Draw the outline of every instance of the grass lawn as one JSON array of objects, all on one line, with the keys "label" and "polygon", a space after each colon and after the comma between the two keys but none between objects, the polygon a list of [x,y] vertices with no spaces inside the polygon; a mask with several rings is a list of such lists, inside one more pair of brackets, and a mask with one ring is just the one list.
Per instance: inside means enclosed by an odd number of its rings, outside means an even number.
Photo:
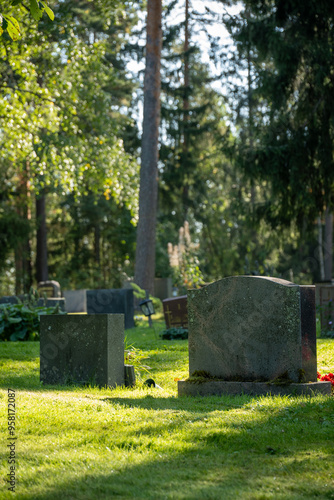
[{"label": "grass lawn", "polygon": [[[334,398],[329,396],[305,397],[253,397],[249,396],[193,398],[189,397],[177,398],[177,380],[188,377],[188,362],[187,341],[164,341],[156,339],[153,331],[142,323],[140,327],[126,331],[126,341],[130,351],[145,365],[150,367],[149,372],[141,372],[140,379],[153,378],[161,388],[149,388],[139,382],[136,388],[101,389],[94,387],[42,386],[39,380],[39,342],[0,343],[1,453],[1,499],[11,498],[40,500],[122,499],[303,499],[334,499]],[[17,464],[15,494],[7,490],[8,459],[7,388],[15,389],[16,405],[16,440],[15,449]],[[334,370],[334,340],[318,339],[318,369],[322,374]]]}]

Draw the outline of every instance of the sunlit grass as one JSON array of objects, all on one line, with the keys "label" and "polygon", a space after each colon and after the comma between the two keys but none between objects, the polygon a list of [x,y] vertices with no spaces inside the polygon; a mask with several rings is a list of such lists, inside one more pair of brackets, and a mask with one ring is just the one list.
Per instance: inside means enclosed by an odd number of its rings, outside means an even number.
[{"label": "sunlit grass", "polygon": [[[334,398],[326,396],[308,397],[262,397],[240,396],[177,398],[177,380],[188,376],[188,360],[187,341],[159,341],[143,320],[139,327],[126,331],[127,345],[133,345],[146,356],[142,363],[150,368],[137,374],[139,382],[135,388],[100,389],[96,387],[44,386],[39,382],[39,343],[1,343],[0,397],[1,401],[1,498],[11,498],[6,490],[6,475],[8,471],[6,442],[8,435],[6,427],[7,388],[16,389],[17,411],[17,458],[18,462],[16,496],[21,499],[107,499],[112,498],[165,499],[334,499]],[[323,373],[334,370],[333,355],[334,340],[318,340],[318,366]],[[146,377],[152,377],[161,388],[149,388],[142,383]],[[164,326],[157,321],[157,329]]]}]

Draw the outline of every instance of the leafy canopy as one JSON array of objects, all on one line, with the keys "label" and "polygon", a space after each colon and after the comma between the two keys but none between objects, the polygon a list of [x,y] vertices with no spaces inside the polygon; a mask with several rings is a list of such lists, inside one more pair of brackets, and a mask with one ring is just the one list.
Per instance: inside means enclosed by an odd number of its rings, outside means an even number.
[{"label": "leafy canopy", "polygon": [[[20,25],[16,18],[10,14],[4,14],[0,12],[0,37],[6,30],[12,41],[17,41],[21,34],[21,30]],[[40,0],[41,1],[34,0],[30,0],[30,13],[34,20],[39,21],[42,17],[44,11],[52,21],[54,19],[54,14],[50,7],[47,5],[46,1]],[[22,6],[22,0],[15,0],[12,2],[12,6]]]}]

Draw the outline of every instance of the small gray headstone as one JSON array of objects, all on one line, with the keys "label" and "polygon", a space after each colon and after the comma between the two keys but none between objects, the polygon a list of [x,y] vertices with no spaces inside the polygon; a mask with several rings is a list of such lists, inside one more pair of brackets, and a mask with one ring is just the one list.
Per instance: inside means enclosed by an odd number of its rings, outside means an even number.
[{"label": "small gray headstone", "polygon": [[42,307],[40,306],[47,307],[54,307],[58,305],[60,310],[64,311],[65,313],[65,299],[63,298],[50,298],[44,299],[46,298],[39,298],[37,302],[37,306]]},{"label": "small gray headstone", "polygon": [[63,295],[66,301],[65,308],[68,313],[72,313],[87,312],[87,308],[86,289],[80,290],[71,290],[63,291]]},{"label": "small gray headstone", "polygon": [[18,304],[18,298],[15,296],[4,296],[0,298],[0,304],[12,304],[10,305]]},{"label": "small gray headstone", "polygon": [[245,276],[238,276],[223,279],[198,290],[188,290],[189,375],[198,374],[226,381],[260,382],[273,380],[283,376],[292,382],[317,382],[315,303],[314,286],[299,286],[288,281],[272,278]]},{"label": "small gray headstone", "polygon": [[44,295],[44,294],[49,298],[60,298],[61,296],[61,290],[60,285],[57,281],[51,280],[47,281],[45,281],[39,282],[37,286],[37,290],[40,295]]},{"label": "small gray headstone", "polygon": [[124,314],[124,319],[125,329],[134,328],[134,306],[133,289],[106,289],[104,290],[86,290],[87,302],[87,313],[90,314],[110,314],[119,313]]},{"label": "small gray headstone", "polygon": [[40,378],[45,384],[90,383],[102,386],[109,386],[124,385],[124,318],[122,314],[102,314],[98,315],[51,315],[41,316],[40,327]]},{"label": "small gray headstone", "polygon": [[154,293],[153,295],[161,300],[163,300],[167,298],[172,297],[172,278],[155,278],[154,281]]}]

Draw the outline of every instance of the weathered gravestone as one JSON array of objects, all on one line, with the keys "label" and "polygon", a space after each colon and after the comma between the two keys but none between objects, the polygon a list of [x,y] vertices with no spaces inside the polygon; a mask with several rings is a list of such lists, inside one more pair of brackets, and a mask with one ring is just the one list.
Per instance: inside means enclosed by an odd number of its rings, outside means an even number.
[{"label": "weathered gravestone", "polygon": [[187,295],[166,299],[162,301],[163,305],[164,316],[166,325],[166,328],[180,327],[187,328],[188,326],[188,318],[187,299]]},{"label": "weathered gravestone", "polygon": [[274,278],[238,276],[223,279],[198,290],[189,290],[188,295],[189,374],[191,378],[187,381],[179,381],[179,395],[237,393],[243,392],[256,394],[275,393],[311,393],[315,391],[331,393],[330,383],[317,382],[315,298],[314,286],[300,286],[287,281]]},{"label": "weathered gravestone", "polygon": [[87,313],[90,314],[102,314],[100,313],[109,314],[113,313],[120,314],[118,313],[124,314],[125,329],[134,328],[134,306],[133,289],[106,289],[104,290],[86,290],[87,304]]},{"label": "weathered gravestone", "polygon": [[93,383],[102,386],[109,386],[124,385],[124,318],[122,314],[101,314],[99,315],[46,315],[40,317],[40,380],[46,384]]},{"label": "weathered gravestone", "polygon": [[54,307],[58,306],[60,310],[64,311],[64,313],[66,309],[65,306],[65,298],[39,298],[37,302],[37,306],[40,307]]},{"label": "weathered gravestone", "polygon": [[[39,307],[54,307],[58,305],[61,310],[65,311],[65,298],[38,298],[36,305]],[[0,298],[0,304],[10,305],[14,305],[19,304],[22,302],[24,303],[29,302],[29,295],[27,294],[16,296],[5,296]]]},{"label": "weathered gravestone", "polygon": [[153,295],[161,300],[163,300],[172,296],[172,279],[170,278],[154,278],[154,291]]},{"label": "weathered gravestone", "polygon": [[66,312],[71,313],[87,312],[87,306],[86,289],[80,290],[68,290],[62,292],[66,302],[65,307]]},{"label": "weathered gravestone", "polygon": [[38,283],[37,287],[37,291],[38,291],[40,295],[46,295],[47,298],[60,298],[61,296],[61,290],[60,285],[57,281],[51,280],[49,281],[43,281]]},{"label": "weathered gravestone", "polygon": [[[18,298],[19,297],[13,296],[4,296],[0,298],[0,304],[8,304],[12,305],[17,304],[19,303]],[[20,300],[24,298],[25,297],[21,296],[19,298]]]}]

